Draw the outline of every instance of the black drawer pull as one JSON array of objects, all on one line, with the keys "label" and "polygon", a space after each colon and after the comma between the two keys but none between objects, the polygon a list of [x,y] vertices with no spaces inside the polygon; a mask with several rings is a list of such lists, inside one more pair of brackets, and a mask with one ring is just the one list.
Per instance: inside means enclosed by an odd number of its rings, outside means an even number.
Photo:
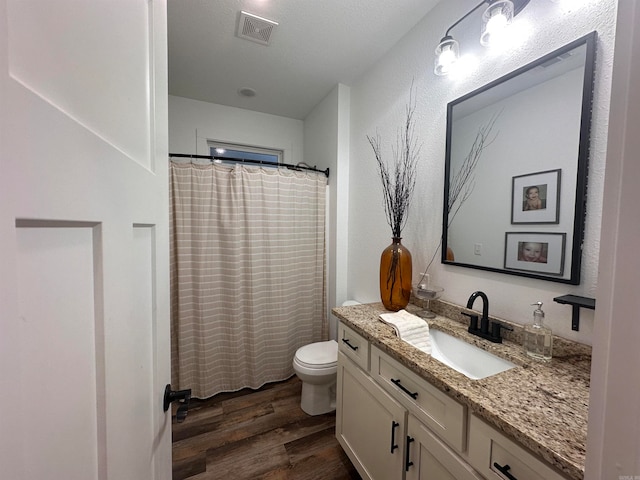
[{"label": "black drawer pull", "polygon": [[393,454],[395,449],[398,449],[399,447],[395,442],[395,429],[400,425],[398,422],[392,421],[391,441],[391,454]]},{"label": "black drawer pull", "polygon": [[393,383],[399,388],[413,399],[417,399],[418,393],[416,392],[411,392],[404,387],[401,383],[400,379],[395,380],[397,379],[390,378],[391,382]]},{"label": "black drawer pull", "polygon": [[512,480],[517,480],[517,478],[510,474],[509,471],[511,467],[507,464],[503,466],[500,465],[496,462],[494,462],[493,466],[501,473],[507,477],[507,479]]},{"label": "black drawer pull", "polygon": [[347,339],[343,338],[342,341],[353,350],[356,351],[358,350],[358,346],[354,346],[350,343],[349,339]]},{"label": "black drawer pull", "polygon": [[414,443],[414,439],[409,436],[407,436],[407,446],[405,464],[405,472],[406,472],[410,469],[408,468],[414,464],[410,460],[410,445],[413,441]]}]

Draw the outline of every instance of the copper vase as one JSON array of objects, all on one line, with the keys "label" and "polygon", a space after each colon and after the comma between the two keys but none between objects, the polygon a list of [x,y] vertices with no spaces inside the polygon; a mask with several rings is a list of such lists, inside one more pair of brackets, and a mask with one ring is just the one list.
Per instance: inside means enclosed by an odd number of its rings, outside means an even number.
[{"label": "copper vase", "polygon": [[410,299],[412,284],[412,261],[411,254],[407,248],[401,244],[401,238],[397,237],[393,237],[392,242],[381,254],[380,269],[380,291],[382,303],[387,310],[396,311],[400,310],[406,307]]}]

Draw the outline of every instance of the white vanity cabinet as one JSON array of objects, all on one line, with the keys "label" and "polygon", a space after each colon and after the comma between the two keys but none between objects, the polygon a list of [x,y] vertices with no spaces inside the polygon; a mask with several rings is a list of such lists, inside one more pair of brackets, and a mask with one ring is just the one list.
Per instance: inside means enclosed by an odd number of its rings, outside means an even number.
[{"label": "white vanity cabinet", "polygon": [[472,413],[462,404],[450,397],[347,326],[340,323],[337,386],[336,437],[362,477],[371,480],[568,480],[562,474]]},{"label": "white vanity cabinet", "polygon": [[369,480],[401,480],[403,476],[404,441],[406,437],[406,409],[383,390],[362,370],[348,359],[343,352],[339,351],[338,356],[336,434],[339,442],[363,478]]},{"label": "white vanity cabinet", "polygon": [[[340,443],[363,478],[374,480],[414,479],[429,480],[481,480],[471,467],[429,429],[435,429],[451,445],[460,450],[464,448],[466,421],[466,408],[417,376],[375,347],[370,347],[367,341],[351,329],[341,324],[339,328],[339,343],[337,389],[336,435]],[[372,357],[364,359],[360,352],[365,352]],[[370,365],[370,371],[366,371],[365,365]]]}]

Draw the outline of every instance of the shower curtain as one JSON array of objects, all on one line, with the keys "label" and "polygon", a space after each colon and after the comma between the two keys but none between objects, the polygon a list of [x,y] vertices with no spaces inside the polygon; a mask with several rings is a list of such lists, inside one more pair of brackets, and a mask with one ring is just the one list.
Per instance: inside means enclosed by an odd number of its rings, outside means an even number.
[{"label": "shower curtain", "polygon": [[180,389],[191,388],[193,397],[206,398],[224,391],[235,391],[245,387],[257,388],[266,383],[286,379],[294,374],[292,362],[296,349],[303,345],[328,338],[325,296],[325,199],[326,179],[325,175],[273,168],[260,168],[241,165],[199,165],[170,162],[171,288],[172,384]]}]

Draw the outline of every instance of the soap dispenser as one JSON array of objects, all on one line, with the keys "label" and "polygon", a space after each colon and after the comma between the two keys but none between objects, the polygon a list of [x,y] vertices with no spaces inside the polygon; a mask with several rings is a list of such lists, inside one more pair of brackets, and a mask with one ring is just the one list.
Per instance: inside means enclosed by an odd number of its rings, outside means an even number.
[{"label": "soap dispenser", "polygon": [[551,329],[545,326],[543,322],[545,314],[541,308],[543,304],[542,302],[537,302],[531,305],[537,307],[533,313],[533,322],[525,325],[523,331],[523,343],[524,349],[527,355],[538,360],[549,361],[552,357],[553,338]]}]

